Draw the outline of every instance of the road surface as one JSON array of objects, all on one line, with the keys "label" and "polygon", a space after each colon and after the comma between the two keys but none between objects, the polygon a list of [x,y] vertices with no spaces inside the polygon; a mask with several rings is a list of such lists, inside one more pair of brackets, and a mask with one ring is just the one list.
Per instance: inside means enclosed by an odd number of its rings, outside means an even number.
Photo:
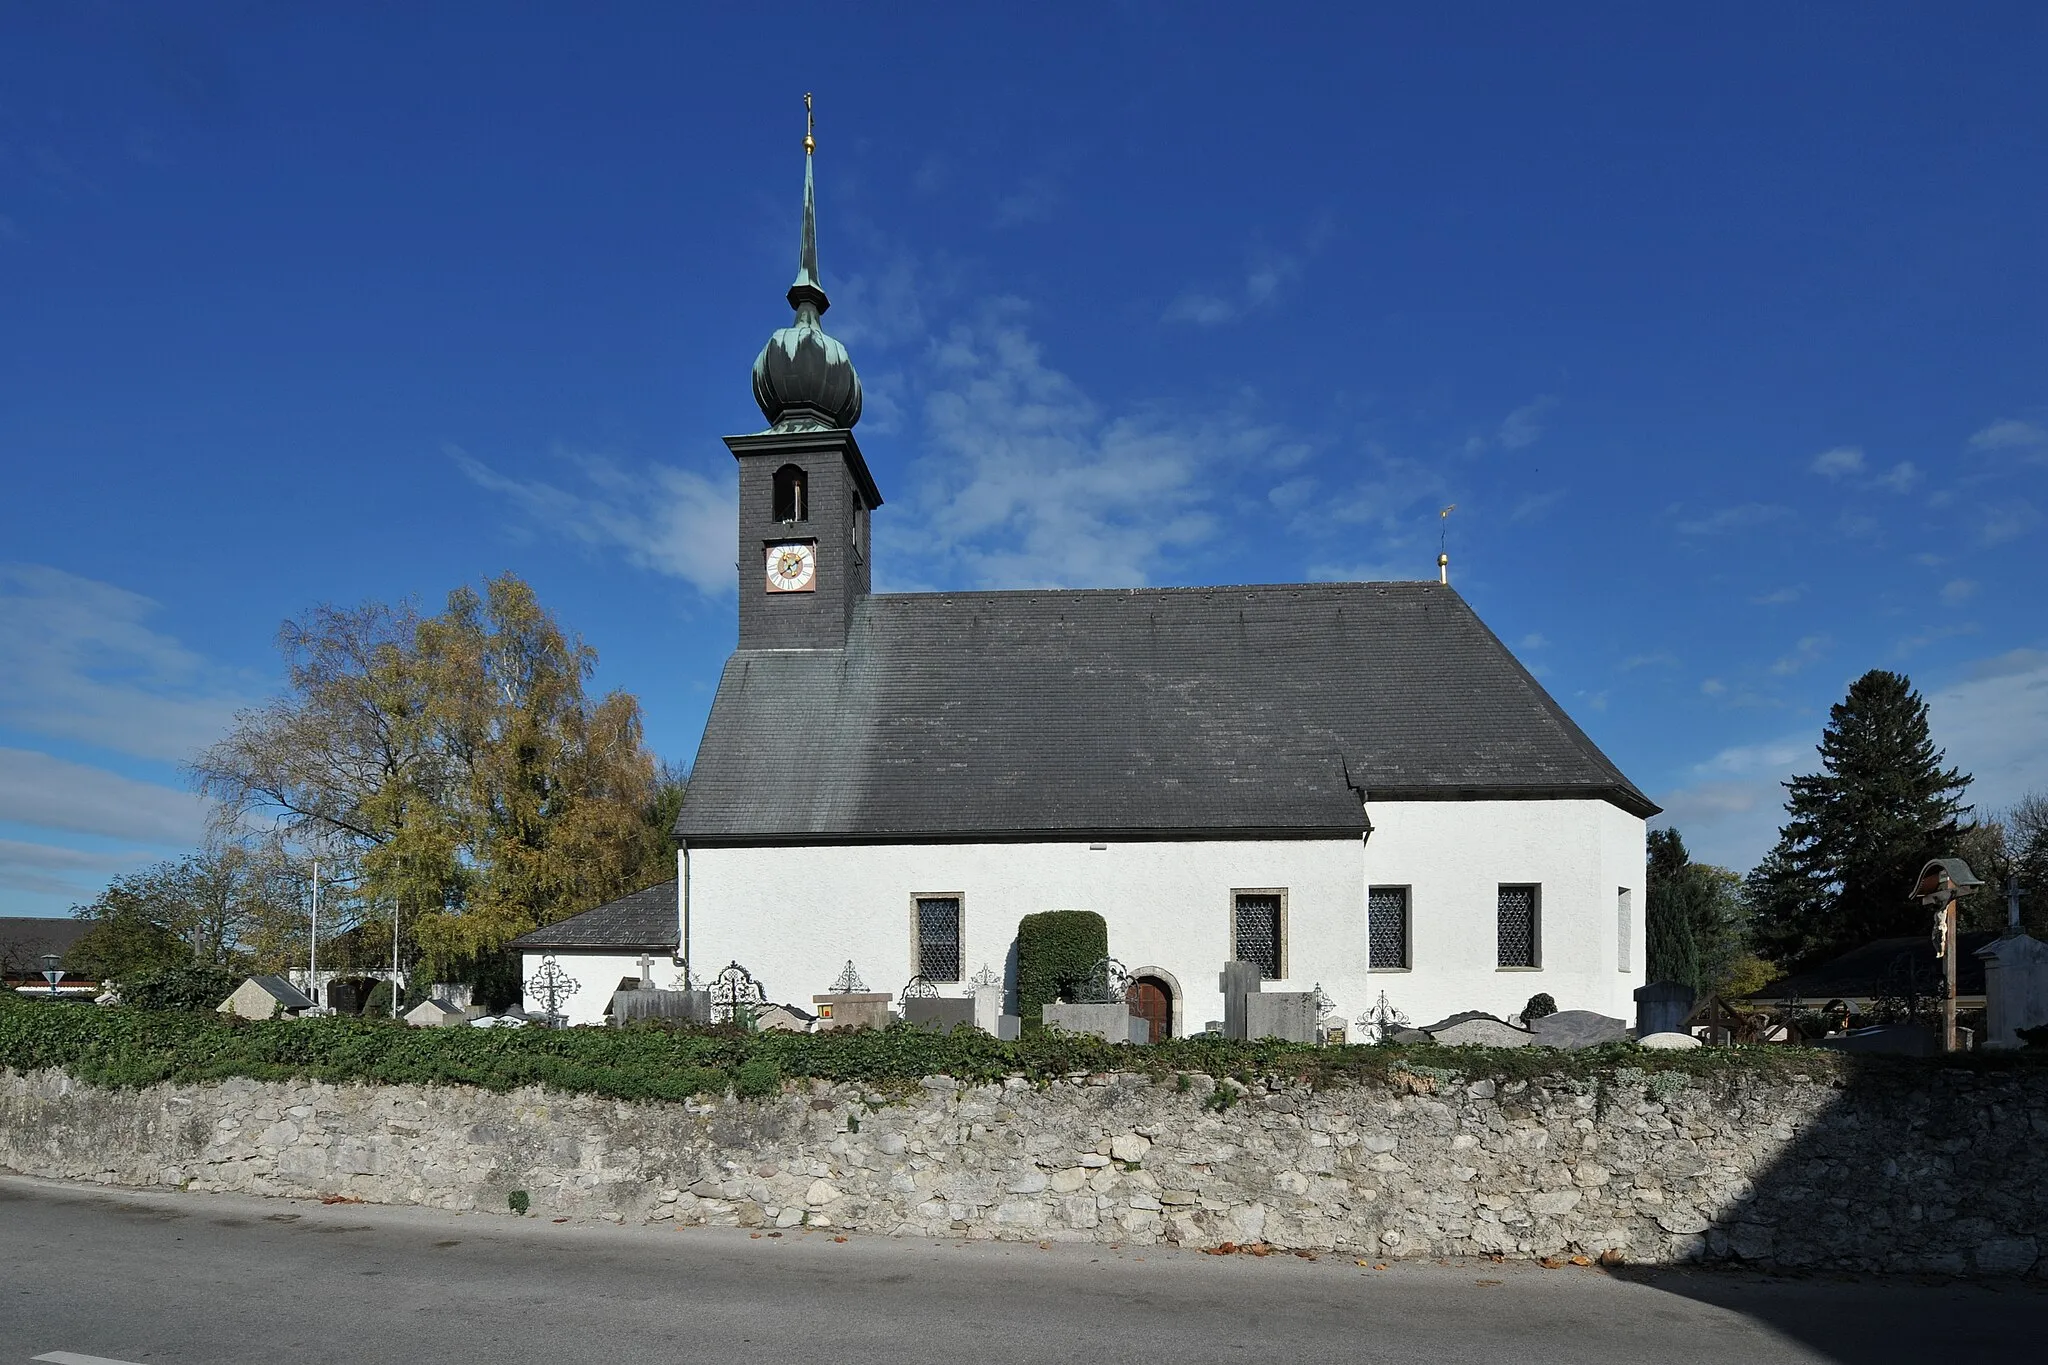
[{"label": "road surface", "polygon": [[349,1365],[407,1361],[540,1365],[658,1361],[886,1362],[890,1365],[1050,1362],[1104,1365],[1255,1361],[1432,1365],[1618,1362],[1879,1362],[2033,1358],[2048,1324],[2048,1291],[2038,1283],[1772,1277],[1722,1271],[1641,1273],[1480,1263],[1360,1265],[1350,1256],[1217,1257],[1160,1248],[961,1243],[609,1224],[154,1191],[119,1191],[0,1176],[0,1361]]}]

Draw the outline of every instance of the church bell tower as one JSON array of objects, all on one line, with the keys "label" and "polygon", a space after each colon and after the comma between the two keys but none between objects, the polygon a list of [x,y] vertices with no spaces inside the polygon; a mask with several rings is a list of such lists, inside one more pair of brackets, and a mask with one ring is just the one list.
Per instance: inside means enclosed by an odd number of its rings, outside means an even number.
[{"label": "church bell tower", "polygon": [[872,589],[870,515],[883,502],[852,432],[863,406],[860,381],[842,344],[825,333],[819,320],[830,305],[818,274],[812,161],[815,148],[808,93],[803,216],[799,271],[786,296],[796,315],[791,325],[774,332],[754,364],[751,387],[769,426],[764,432],[725,438],[739,465],[739,649],[843,649],[856,605]]}]

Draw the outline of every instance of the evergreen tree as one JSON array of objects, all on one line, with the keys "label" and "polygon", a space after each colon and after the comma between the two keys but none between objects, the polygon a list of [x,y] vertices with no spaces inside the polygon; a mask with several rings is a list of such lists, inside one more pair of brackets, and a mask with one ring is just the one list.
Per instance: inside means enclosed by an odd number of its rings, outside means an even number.
[{"label": "evergreen tree", "polygon": [[1791,779],[1780,841],[1747,879],[1758,946],[1772,960],[1796,969],[1881,937],[1921,932],[1926,914],[1908,895],[1914,877],[1927,859],[1954,854],[1968,808],[1960,798],[1971,778],[1943,765],[1945,756],[1930,739],[1927,705],[1904,676],[1875,669],[1857,680],[1832,710],[1819,747],[1821,772]]},{"label": "evergreen tree", "polygon": [[1649,980],[1683,983],[1700,996],[1722,988],[1744,950],[1744,920],[1737,879],[1723,868],[1692,862],[1677,829],[1650,830],[1648,841],[1646,913],[1646,969]]}]

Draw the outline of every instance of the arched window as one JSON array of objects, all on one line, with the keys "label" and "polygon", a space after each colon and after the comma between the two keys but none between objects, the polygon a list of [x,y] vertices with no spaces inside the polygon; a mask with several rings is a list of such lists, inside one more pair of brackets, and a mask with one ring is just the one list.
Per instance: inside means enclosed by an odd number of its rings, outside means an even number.
[{"label": "arched window", "polygon": [[796,522],[809,520],[806,472],[801,468],[792,464],[781,467],[775,472],[773,483],[773,519],[780,522]]}]

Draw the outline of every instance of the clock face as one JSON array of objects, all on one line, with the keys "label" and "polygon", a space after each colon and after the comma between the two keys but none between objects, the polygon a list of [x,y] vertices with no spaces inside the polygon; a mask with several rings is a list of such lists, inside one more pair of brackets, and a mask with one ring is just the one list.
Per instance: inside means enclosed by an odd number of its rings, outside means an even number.
[{"label": "clock face", "polygon": [[766,550],[766,587],[769,592],[798,592],[814,590],[817,565],[816,545],[807,541],[769,545]]}]

